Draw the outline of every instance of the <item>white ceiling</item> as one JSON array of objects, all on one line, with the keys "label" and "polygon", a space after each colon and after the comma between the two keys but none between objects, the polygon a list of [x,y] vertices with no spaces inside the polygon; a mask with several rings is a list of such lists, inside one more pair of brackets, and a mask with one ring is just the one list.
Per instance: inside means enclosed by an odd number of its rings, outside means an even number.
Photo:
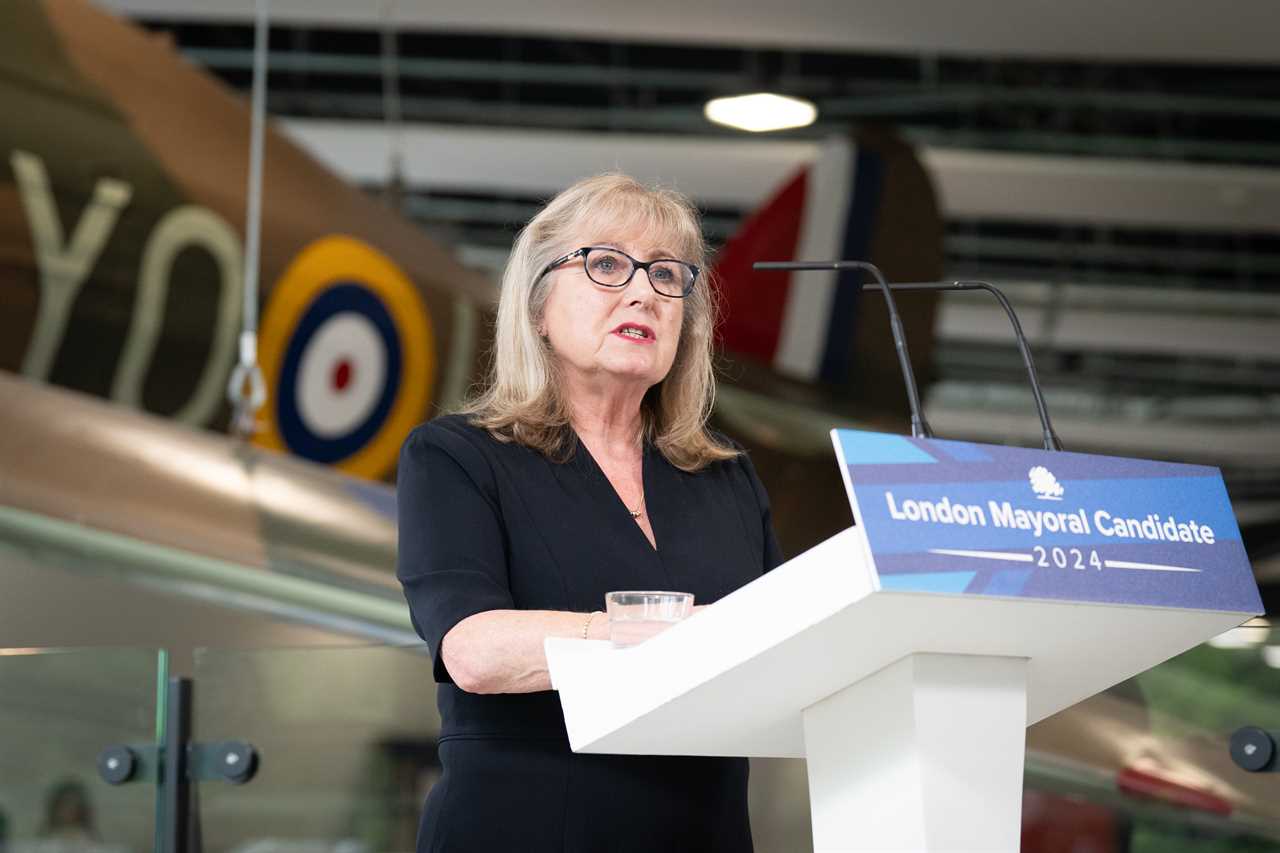
[{"label": "white ceiling", "polygon": [[[1020,221],[1124,225],[1212,231],[1280,232],[1280,169],[993,152],[922,147],[920,151],[947,215]],[[550,196],[578,178],[616,168],[646,181],[673,185],[707,205],[750,208],[762,203],[784,178],[816,157],[820,145],[806,141],[684,136],[666,138],[643,134],[592,133],[411,123],[397,131],[405,177],[412,187]],[[392,134],[384,123],[286,119],[277,126],[346,180],[379,186],[388,180]]]},{"label": "white ceiling", "polygon": [[[967,0],[794,0],[746,5],[739,0],[545,0],[535,3],[518,0],[385,0],[376,3],[341,0],[270,0],[272,18],[301,23],[377,26],[387,8],[399,24],[409,28],[640,41],[666,41],[728,46],[762,46],[857,51],[878,51],[1210,63],[1280,63],[1280,4],[1275,0],[1240,0],[1214,5],[1200,0],[1075,0]],[[252,18],[255,0],[97,0],[104,7],[136,16],[238,20]]]}]

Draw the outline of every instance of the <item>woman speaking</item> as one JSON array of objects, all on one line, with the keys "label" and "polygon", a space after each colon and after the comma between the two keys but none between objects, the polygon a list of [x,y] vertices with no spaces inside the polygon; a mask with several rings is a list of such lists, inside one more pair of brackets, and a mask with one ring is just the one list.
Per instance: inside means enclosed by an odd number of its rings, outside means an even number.
[{"label": "woman speaking", "polygon": [[399,529],[398,574],[416,627],[432,654],[442,726],[438,747],[444,774],[425,801],[418,851],[751,851],[747,759],[581,754],[571,753],[557,694],[551,691],[543,644],[546,637],[607,639],[606,619],[599,609],[608,590],[659,589],[693,592],[697,603],[711,603],[781,563],[766,495],[747,457],[707,431],[714,391],[712,362],[714,299],[703,271],[706,251],[696,212],[685,197],[615,174],[583,179],[551,200],[517,237],[504,275],[489,383],[460,414],[437,418],[413,430],[401,450],[398,477]]}]

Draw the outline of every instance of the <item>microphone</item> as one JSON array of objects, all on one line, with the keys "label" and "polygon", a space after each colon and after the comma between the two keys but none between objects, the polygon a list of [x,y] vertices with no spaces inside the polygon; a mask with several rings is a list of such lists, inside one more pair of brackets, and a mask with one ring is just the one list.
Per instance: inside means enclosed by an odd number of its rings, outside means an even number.
[{"label": "microphone", "polygon": [[872,263],[860,261],[842,260],[822,262],[782,262],[770,261],[753,263],[753,269],[764,271],[805,271],[832,270],[836,271],[859,270],[871,272],[877,280],[878,285],[865,285],[864,289],[879,287],[883,291],[890,320],[891,330],[907,393],[911,416],[911,426],[912,436],[918,438],[932,438],[932,431],[923,416],[914,375],[900,318],[891,288],[879,268]]},{"label": "microphone", "polygon": [[[989,282],[978,280],[918,283],[896,283],[889,286],[891,290],[912,291],[987,291],[996,298],[1011,322],[1019,350],[1027,372],[1043,434],[1044,450],[1062,451],[1061,442],[1052,427],[1028,343],[1016,314],[1003,292]],[[864,285],[862,290],[877,290],[876,286]]]}]

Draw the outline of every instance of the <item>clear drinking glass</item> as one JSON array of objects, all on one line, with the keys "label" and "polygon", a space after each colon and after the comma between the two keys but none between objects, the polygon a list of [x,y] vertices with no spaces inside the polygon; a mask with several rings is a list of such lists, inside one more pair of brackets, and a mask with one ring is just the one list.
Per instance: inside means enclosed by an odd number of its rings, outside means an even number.
[{"label": "clear drinking glass", "polygon": [[643,641],[687,617],[691,613],[694,597],[693,593],[665,591],[614,591],[606,594],[606,609],[609,619],[611,641],[615,647],[631,646]]}]

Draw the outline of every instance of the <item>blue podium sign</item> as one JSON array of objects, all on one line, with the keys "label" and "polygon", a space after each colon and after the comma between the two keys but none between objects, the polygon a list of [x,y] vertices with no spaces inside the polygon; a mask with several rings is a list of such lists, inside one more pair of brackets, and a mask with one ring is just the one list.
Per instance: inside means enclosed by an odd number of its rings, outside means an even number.
[{"label": "blue podium sign", "polygon": [[1143,605],[1258,614],[1264,610],[1219,469],[1211,467],[834,429],[832,435],[856,525],[862,526],[881,589]]}]

